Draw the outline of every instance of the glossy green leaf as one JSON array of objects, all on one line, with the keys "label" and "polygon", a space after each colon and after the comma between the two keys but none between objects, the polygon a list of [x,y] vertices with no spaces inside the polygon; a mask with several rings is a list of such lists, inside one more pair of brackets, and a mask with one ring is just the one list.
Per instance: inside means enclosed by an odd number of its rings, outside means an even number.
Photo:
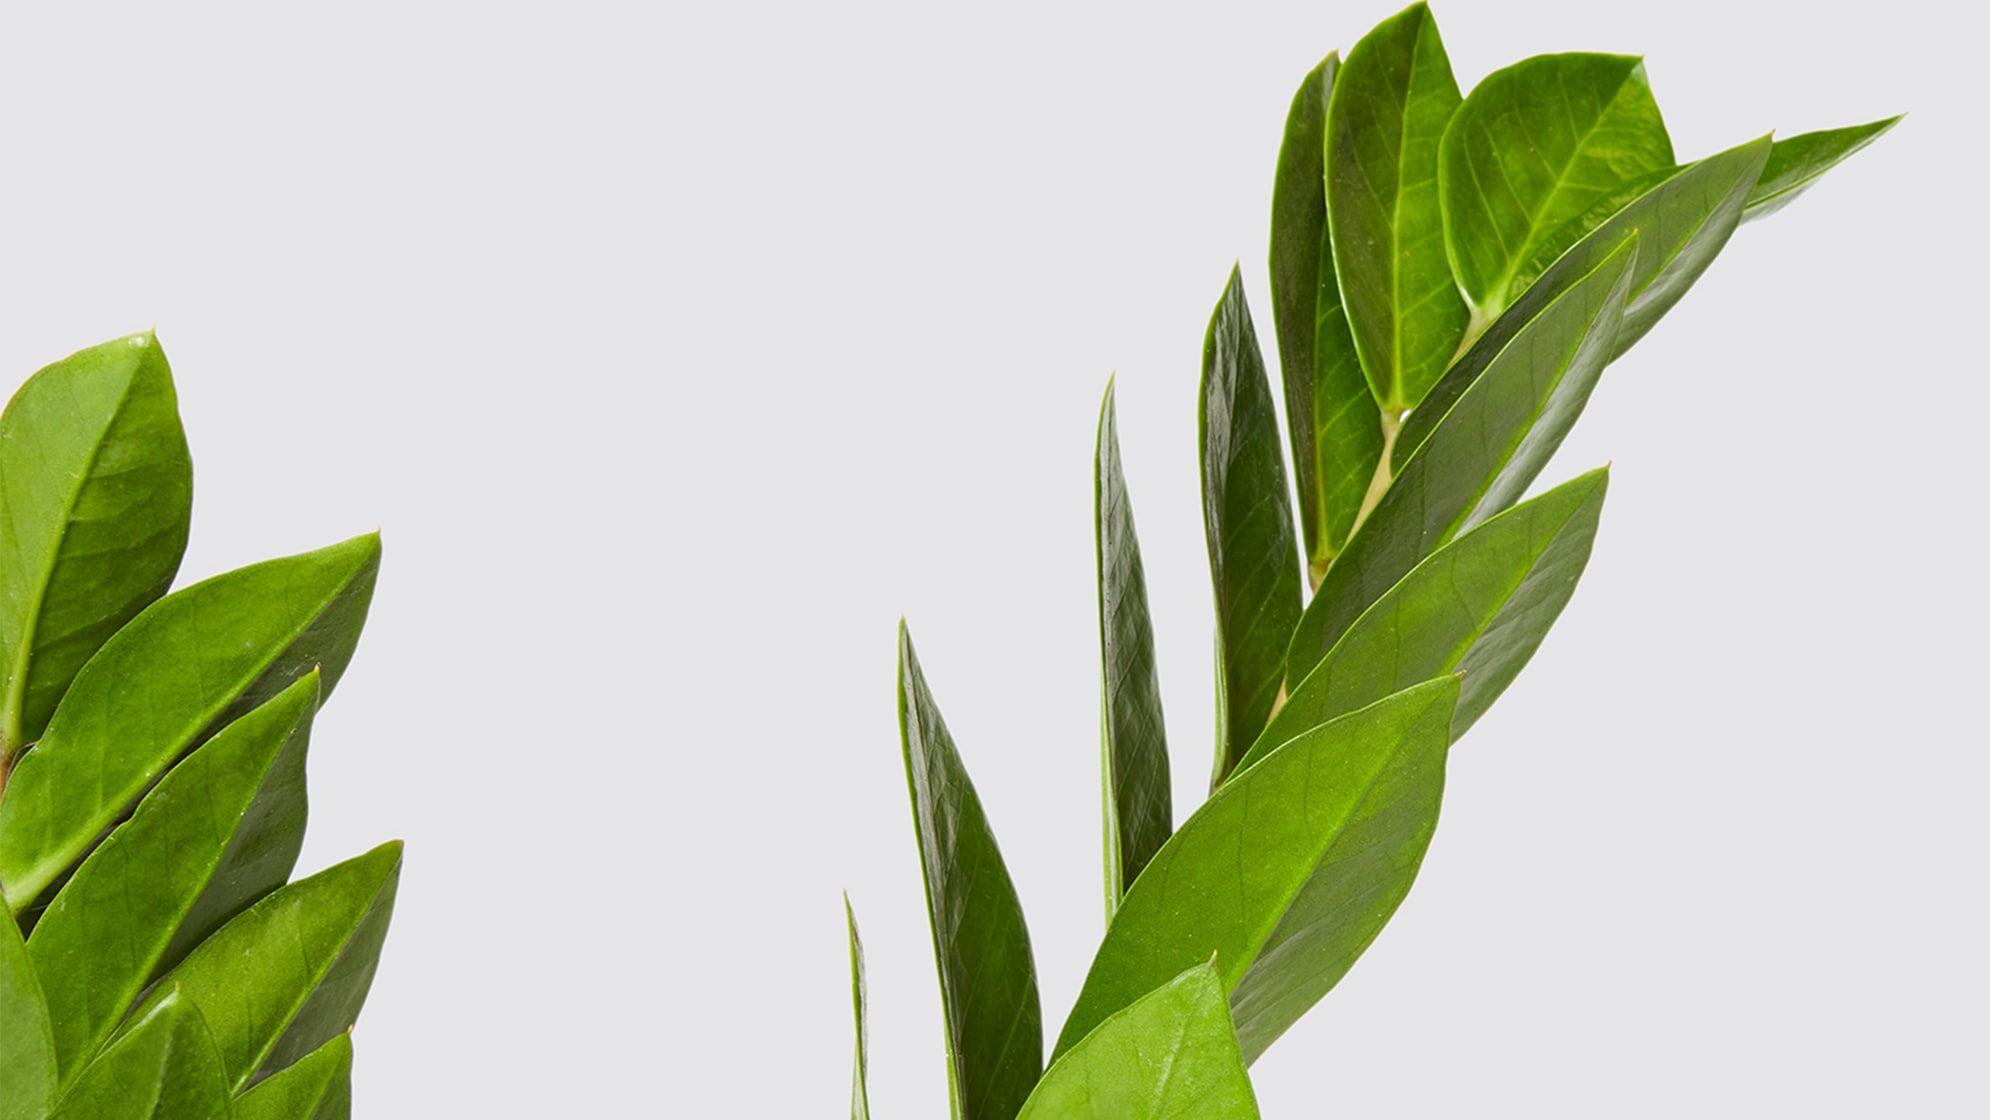
[{"label": "glossy green leaf", "polygon": [[1674,165],[1671,142],[1639,59],[1621,55],[1569,53],[1533,57],[1489,75],[1469,94],[1447,127],[1440,150],[1439,175],[1447,244],[1455,274],[1481,321],[1488,322],[1510,303],[1517,271],[1542,251],[1553,233],[1622,183]]},{"label": "glossy green leaf", "polygon": [[945,1013],[950,1093],[954,1120],[1013,1120],[1042,1071],[1041,1013],[1031,946],[1020,904],[978,797],[926,683],[908,632],[900,625],[899,709],[902,740]]},{"label": "glossy green leaf", "polygon": [[22,386],[0,419],[0,584],[0,757],[11,756],[41,735],[58,701],[89,657],[119,628],[169,589],[187,541],[192,489],[191,466],[168,363],[149,332],[93,347],[43,369]]},{"label": "glossy green leaf", "polygon": [[1245,770],[1278,746],[1315,727],[1422,681],[1456,672],[1463,680],[1452,732],[1454,740],[1468,729],[1524,667],[1570,598],[1589,555],[1608,482],[1608,468],[1592,471],[1491,518],[1425,558],[1357,619],[1316,667],[1294,667],[1303,678],[1239,767]]},{"label": "glossy green leaf", "polygon": [[289,871],[287,860],[271,880],[251,865],[251,881],[217,880],[230,853],[242,851],[237,835],[266,785],[281,778],[278,765],[290,744],[305,737],[318,697],[319,678],[313,673],[227,727],[169,772],[132,815],[92,852],[42,915],[27,945],[51,1007],[59,1066],[66,1080],[115,1028],[148,982],[161,970],[171,944],[202,898],[221,894],[236,908],[280,885]]},{"label": "glossy green leaf", "polygon": [[43,1120],[56,1095],[57,1075],[54,1040],[47,1005],[20,931],[12,917],[0,913],[0,1120]]},{"label": "glossy green leaf", "polygon": [[1224,983],[1214,967],[1204,963],[1110,1016],[1052,1065],[1022,1112],[1023,1120],[1255,1120],[1260,1114],[1231,1022]]},{"label": "glossy green leaf", "polygon": [[869,1120],[867,1080],[868,1031],[867,1000],[863,946],[847,893],[844,897],[851,964],[853,1009],[855,1026],[855,1046],[851,1112],[852,1120]]},{"label": "glossy green leaf", "polygon": [[1421,2],[1381,24],[1353,48],[1337,76],[1326,118],[1325,177],[1330,231],[1337,276],[1360,361],[1379,406],[1393,414],[1415,406],[1447,367],[1467,329],[1468,309],[1453,280],[1444,242],[1438,183],[1439,142],[1461,99],[1433,17]]},{"label": "glossy green leaf", "polygon": [[340,1034],[298,1061],[255,1085],[234,1102],[234,1120],[351,1120],[351,1092],[350,1083],[353,1052],[349,1034]]},{"label": "glossy green leaf", "polygon": [[1898,123],[1902,117],[1894,117],[1845,128],[1810,132],[1775,141],[1759,179],[1749,194],[1742,221],[1747,221],[1768,216],[1794,200],[1826,172],[1862,150]]},{"label": "glossy green leaf", "polygon": [[379,561],[379,538],[370,534],[318,551],[243,568],[178,591],[153,604],[111,639],[80,673],[39,743],[19,760],[0,802],[0,883],[16,913],[30,904],[136,801],[154,780],[214,728],[266,700],[319,666],[328,695],[352,654],[369,604]]},{"label": "glossy green leaf", "polygon": [[1640,250],[1634,234],[1516,331],[1464,393],[1403,470],[1328,575],[1295,632],[1289,656],[1293,685],[1321,660],[1353,622],[1420,562],[1466,529],[1506,509],[1525,492],[1575,422],[1615,348]]},{"label": "glossy green leaf", "polygon": [[1124,891],[1172,831],[1171,782],[1144,571],[1119,453],[1113,390],[1109,384],[1101,411],[1095,455],[1095,530],[1102,665],[1102,760],[1104,779],[1105,866],[1108,917]]},{"label": "glossy green leaf", "polygon": [[1344,975],[1406,894],[1434,828],[1458,682],[1449,677],[1420,685],[1303,734],[1224,784],[1176,833],[1128,893],[1106,936],[1055,1048],[1061,1057],[1113,1014],[1197,963],[1213,960],[1230,994],[1242,1053],[1251,1061]]},{"label": "glossy green leaf", "polygon": [[123,1033],[86,1066],[61,1099],[50,1120],[220,1120],[230,1116],[230,1089],[211,1031],[194,1004],[169,989],[153,1000]]},{"label": "glossy green leaf", "polygon": [[1204,517],[1217,615],[1218,694],[1218,743],[1212,782],[1220,782],[1264,727],[1281,687],[1283,651],[1300,613],[1302,593],[1295,540],[1272,397],[1238,271],[1234,269],[1205,336],[1199,420]]},{"label": "glossy green leaf", "polygon": [[[239,1092],[261,1072],[282,1069],[352,1027],[371,984],[391,914],[401,867],[401,843],[392,841],[368,853],[291,884],[263,898],[206,940],[160,981],[160,990],[175,989],[207,1015],[232,1088]],[[149,1010],[157,996],[140,1004],[140,1013]]]}]

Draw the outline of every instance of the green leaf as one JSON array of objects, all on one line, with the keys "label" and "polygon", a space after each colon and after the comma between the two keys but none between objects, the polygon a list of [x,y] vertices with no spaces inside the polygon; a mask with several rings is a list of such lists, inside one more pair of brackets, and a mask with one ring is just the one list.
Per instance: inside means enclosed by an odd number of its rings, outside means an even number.
[{"label": "green leaf", "polygon": [[292,742],[305,737],[318,697],[318,677],[312,674],[227,727],[173,769],[140,804],[136,812],[92,852],[42,915],[27,945],[51,1007],[59,1066],[66,1082],[118,1024],[148,981],[161,971],[170,945],[203,898],[220,895],[236,908],[280,885],[290,867],[278,869],[274,882],[252,865],[248,878],[233,882],[220,876],[229,855],[243,849],[237,835],[265,787],[279,777],[278,764]]},{"label": "green leaf", "polygon": [[234,1120],[350,1120],[351,1108],[350,1080],[353,1052],[349,1034],[339,1034],[289,1067],[274,1074],[252,1087],[234,1102]]},{"label": "green leaf", "polygon": [[1281,686],[1283,651],[1300,613],[1302,593],[1290,507],[1279,447],[1274,405],[1238,271],[1234,269],[1206,333],[1198,423],[1205,524],[1217,613],[1218,694],[1218,742],[1212,784],[1221,781],[1264,727]]},{"label": "green leaf", "polygon": [[899,702],[902,741],[945,1013],[952,1115],[957,1120],[1012,1120],[1042,1071],[1041,1013],[1030,941],[1018,898],[975,790],[926,683],[908,632],[901,624]]},{"label": "green leaf", "polygon": [[19,760],[0,802],[0,883],[16,913],[29,905],[134,803],[152,782],[215,727],[260,704],[318,666],[328,696],[353,652],[370,600],[379,563],[379,538],[369,534],[319,551],[245,567],[178,591],[153,604],[111,639],[80,673],[39,743]]},{"label": "green leaf", "polygon": [[1315,668],[1294,667],[1305,675],[1239,767],[1246,770],[1281,744],[1321,724],[1425,680],[1456,672],[1462,675],[1461,696],[1451,732],[1454,740],[1468,729],[1523,668],[1569,600],[1588,559],[1608,481],[1607,467],[1588,473],[1487,520],[1426,558],[1362,614]]},{"label": "green leaf", "polygon": [[169,989],[152,1001],[124,1032],[90,1063],[62,1097],[50,1120],[218,1120],[230,1116],[230,1090],[210,1029],[192,1003]]},{"label": "green leaf", "polygon": [[1260,1116],[1230,1018],[1223,982],[1213,966],[1204,963],[1110,1016],[1052,1065],[1022,1111],[1023,1120],[1254,1120]]},{"label": "green leaf", "polygon": [[1800,134],[1774,143],[1759,180],[1749,194],[1742,221],[1748,221],[1768,216],[1794,200],[1826,172],[1866,147],[1897,124],[1903,117],[1895,116],[1860,125]]},{"label": "green leaf", "polygon": [[1435,825],[1457,682],[1449,677],[1417,686],[1301,735],[1225,783],[1176,833],[1129,892],[1105,937],[1055,1049],[1061,1057],[1115,1013],[1193,965],[1212,958],[1229,992],[1243,1055],[1251,1061],[1344,975],[1407,893]]},{"label": "green leaf", "polygon": [[[401,866],[401,843],[392,842],[269,894],[211,936],[160,981],[159,990],[175,989],[208,1016],[232,1089],[239,1092],[261,1072],[282,1069],[353,1026],[371,983],[391,914]],[[150,1010],[156,996],[140,1004],[140,1013]]]},{"label": "green leaf", "polygon": [[1354,621],[1413,568],[1461,532],[1507,508],[1526,490],[1571,428],[1614,350],[1640,249],[1634,234],[1516,331],[1414,455],[1334,566],[1297,627],[1287,659],[1293,685],[1321,660]]},{"label": "green leaf", "polygon": [[54,1041],[47,1005],[17,924],[9,915],[0,915],[0,1120],[43,1120],[54,1099],[57,1081]]},{"label": "green leaf", "polygon": [[1338,74],[1326,118],[1325,176],[1327,205],[1336,272],[1358,353],[1376,402],[1392,415],[1415,406],[1446,369],[1467,329],[1468,311],[1452,277],[1444,244],[1438,182],[1438,144],[1461,98],[1433,18],[1420,2],[1378,26],[1354,47]]},{"label": "green leaf", "polygon": [[855,1027],[855,1048],[851,1112],[853,1120],[869,1120],[867,1092],[867,1056],[868,1048],[867,999],[863,948],[852,908],[847,893],[844,897],[852,977],[852,992]]},{"label": "green leaf", "polygon": [[1095,527],[1102,665],[1104,808],[1108,918],[1125,890],[1172,831],[1171,783],[1144,572],[1118,446],[1113,388],[1109,383],[1100,416],[1095,457]]},{"label": "green leaf", "polygon": [[138,612],[166,592],[178,568],[187,541],[192,489],[191,466],[168,363],[149,332],[100,345],[46,367],[22,386],[0,419],[0,593],[0,758],[9,757],[40,737],[58,701],[89,657]]},{"label": "green leaf", "polygon": [[1640,59],[1621,55],[1570,53],[1537,56],[1492,73],[1471,92],[1450,122],[1440,147],[1439,174],[1447,245],[1455,274],[1481,321],[1489,321],[1510,303],[1517,271],[1539,253],[1553,232],[1624,182],[1674,165],[1672,146]]}]

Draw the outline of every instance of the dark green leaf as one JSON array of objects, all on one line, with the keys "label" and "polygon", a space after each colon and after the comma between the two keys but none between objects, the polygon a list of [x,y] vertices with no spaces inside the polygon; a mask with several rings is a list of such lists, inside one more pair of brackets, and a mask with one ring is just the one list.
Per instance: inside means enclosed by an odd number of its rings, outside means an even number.
[{"label": "dark green leaf", "polygon": [[57,1073],[53,1035],[47,1005],[18,927],[10,915],[0,914],[0,1120],[43,1120],[55,1096]]},{"label": "dark green leaf", "polygon": [[1100,417],[1095,456],[1095,524],[1102,664],[1104,808],[1108,913],[1172,830],[1171,783],[1144,572],[1118,447],[1113,389],[1109,384]]},{"label": "dark green leaf", "polygon": [[149,332],[93,347],[45,368],[23,385],[0,419],[0,587],[0,757],[11,756],[41,735],[59,699],[90,656],[139,611],[166,592],[178,568],[187,539],[192,489],[191,466],[168,363]]},{"label": "dark green leaf", "polygon": [[1218,744],[1212,782],[1221,782],[1267,722],[1281,685],[1283,651],[1300,613],[1302,594],[1288,493],[1282,467],[1274,405],[1238,272],[1234,269],[1206,333],[1199,415],[1204,516],[1217,615],[1218,687]]},{"label": "dark green leaf", "polygon": [[851,1112],[852,1120],[869,1120],[867,1085],[867,1056],[868,1048],[867,999],[863,948],[847,893],[844,898],[851,964],[853,1008],[855,1025],[855,1048]]},{"label": "dark green leaf", "polygon": [[1415,406],[1446,369],[1466,331],[1469,314],[1452,276],[1444,245],[1438,182],[1438,142],[1461,101],[1434,19],[1420,2],[1378,26],[1354,47],[1338,74],[1326,118],[1326,195],[1336,271],[1356,347],[1376,401],[1391,415]]},{"label": "dark green leaf", "polygon": [[[1369,390],[1355,351],[1330,261],[1323,268],[1316,323],[1315,410],[1320,535],[1307,554],[1309,580],[1315,588],[1352,533],[1381,466],[1387,442],[1383,415]],[[1323,243],[1322,254],[1331,254],[1331,245]]]},{"label": "dark green leaf", "polygon": [[1768,216],[1794,200],[1826,172],[1863,149],[1903,119],[1896,116],[1860,125],[1800,134],[1775,142],[1759,179],[1749,196],[1742,220],[1747,221]]},{"label": "dark green leaf", "polygon": [[1458,682],[1449,677],[1418,686],[1301,735],[1225,783],[1176,833],[1129,892],[1108,931],[1055,1049],[1062,1056],[1110,1016],[1197,963],[1213,960],[1230,993],[1242,1052],[1251,1061],[1344,975],[1406,894],[1434,827]]},{"label": "dark green leaf", "polygon": [[1294,667],[1305,675],[1239,767],[1246,770],[1279,745],[1333,718],[1359,709],[1421,681],[1456,672],[1462,675],[1461,695],[1452,730],[1454,739],[1464,732],[1520,672],[1566,604],[1589,557],[1608,480],[1607,468],[1593,471],[1486,520],[1422,561],[1353,623],[1316,668]]},{"label": "dark green leaf", "polygon": [[1671,143],[1639,59],[1621,55],[1572,53],[1537,56],[1492,73],[1468,95],[1444,133],[1439,161],[1446,239],[1455,273],[1481,322],[1490,322],[1516,295],[1516,272],[1541,252],[1552,233],[1625,181],[1674,166]]},{"label": "dark green leaf", "polygon": [[[371,983],[391,914],[401,866],[401,844],[392,841],[368,853],[280,889],[256,903],[207,939],[161,980],[158,990],[175,989],[207,1015],[232,1089],[239,1092],[261,1072],[282,1069],[353,1026]],[[156,996],[140,1004],[141,1013],[151,1008]]]},{"label": "dark green leaf", "polygon": [[287,1068],[258,1083],[234,1102],[234,1120],[350,1120],[351,1108],[350,1078],[353,1053],[349,1034],[340,1034]]},{"label": "dark green leaf", "polygon": [[230,725],[169,772],[132,815],[92,852],[42,915],[28,944],[51,1009],[59,1067],[66,1082],[117,1025],[145,985],[160,971],[171,943],[202,898],[221,894],[239,909],[250,889],[258,896],[280,884],[290,868],[284,866],[274,882],[250,867],[253,883],[217,880],[228,854],[242,851],[237,835],[265,786],[282,779],[277,764],[293,741],[305,738],[318,697],[319,679],[314,673]]},{"label": "dark green leaf", "polygon": [[945,1012],[952,1111],[955,1120],[1012,1120],[1042,1072],[1041,1012],[1030,941],[1018,898],[975,790],[926,683],[908,633],[901,624],[899,706],[903,746]]},{"label": "dark green leaf", "polygon": [[1024,1120],[1256,1120],[1260,1115],[1230,1019],[1224,983],[1213,966],[1204,963],[1112,1015],[1053,1064],[1021,1113]]},{"label": "dark green leaf", "polygon": [[50,1120],[222,1120],[230,1115],[230,1090],[214,1038],[195,1005],[169,989],[150,1002],[127,1029],[86,1066],[61,1099]]},{"label": "dark green leaf", "polygon": [[352,654],[371,596],[379,560],[379,538],[369,534],[313,553],[252,565],[179,591],[153,604],[111,639],[78,676],[39,743],[18,762],[0,802],[0,884],[16,913],[31,903],[134,803],[154,780],[214,728],[264,701],[319,666],[328,695]]}]

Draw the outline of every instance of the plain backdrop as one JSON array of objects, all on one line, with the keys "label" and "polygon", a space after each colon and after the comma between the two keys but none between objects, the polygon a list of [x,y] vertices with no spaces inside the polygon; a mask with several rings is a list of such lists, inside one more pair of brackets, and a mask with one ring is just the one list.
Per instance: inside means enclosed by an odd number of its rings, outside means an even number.
[{"label": "plain backdrop", "polygon": [[[1197,494],[1193,415],[1201,331],[1234,259],[1269,338],[1264,255],[1272,164],[1288,97],[1307,68],[1399,6],[1366,1],[1272,5],[601,4],[5,5],[0,22],[0,366],[10,384],[82,345],[155,325],[175,367],[198,475],[187,579],[383,527],[387,558],[366,641],[315,737],[309,871],[397,834],[410,844],[400,907],[357,1043],[361,1116],[836,1116],[846,1100],[851,1033],[840,890],[851,891],[871,954],[874,1115],[893,1120],[944,1114],[940,1018],[894,720],[893,627],[904,613],[1021,888],[1054,1034],[1101,933],[1090,451],[1099,393],[1116,369],[1126,463],[1150,578],[1180,813],[1200,800],[1212,744],[1211,611]],[[1412,897],[1350,977],[1255,1068],[1268,1117],[1983,1116],[1986,1094],[1984,611],[1984,122],[1979,10],[1938,0],[1869,4],[1448,2],[1436,8],[1461,84],[1541,50],[1642,51],[1683,159],[1760,135],[1914,115],[1775,219],[1745,228],[1695,291],[1608,376],[1544,483],[1613,460],[1610,506],[1586,581],[1531,667],[1455,754],[1443,823]]]}]

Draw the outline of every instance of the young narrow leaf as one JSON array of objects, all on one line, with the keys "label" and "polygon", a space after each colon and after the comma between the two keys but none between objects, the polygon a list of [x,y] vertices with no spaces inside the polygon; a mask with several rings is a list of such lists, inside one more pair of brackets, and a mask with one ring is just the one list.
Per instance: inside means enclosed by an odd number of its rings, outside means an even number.
[{"label": "young narrow leaf", "polygon": [[0,1120],[43,1120],[55,1098],[57,1075],[54,1038],[46,1001],[17,924],[10,915],[0,914]]},{"label": "young narrow leaf", "polygon": [[222,1120],[230,1116],[230,1088],[210,1029],[193,1003],[168,989],[134,1017],[132,1024],[82,1070],[51,1115],[51,1120]]},{"label": "young narrow leaf", "polygon": [[867,1085],[867,1054],[868,1048],[867,999],[863,947],[847,893],[844,898],[851,964],[853,1008],[855,1027],[855,1048],[851,1112],[853,1120],[869,1120]]},{"label": "young narrow leaf", "polygon": [[955,1120],[1013,1120],[1042,1071],[1041,1011],[1030,943],[1020,904],[978,797],[926,683],[907,630],[901,624],[899,702],[902,741],[945,1012],[952,1114]]},{"label": "young narrow leaf", "polygon": [[216,880],[243,824],[291,740],[303,735],[318,700],[318,678],[314,673],[224,729],[177,766],[145,797],[132,817],[109,835],[83,863],[40,918],[27,945],[51,1008],[59,1067],[66,1082],[121,1020],[148,981],[160,972],[169,948],[200,900],[217,892],[240,904],[244,886],[260,895],[280,884],[288,866],[273,884],[261,875],[251,884]]},{"label": "young narrow leaf", "polygon": [[1348,970],[1407,892],[1434,826],[1458,682],[1448,677],[1418,686],[1303,734],[1224,784],[1176,833],[1129,892],[1107,933],[1055,1049],[1062,1056],[1113,1014],[1198,962],[1213,961],[1231,995],[1242,1053],[1251,1061]]},{"label": "young narrow leaf", "polygon": [[[282,1069],[353,1026],[371,983],[391,914],[401,866],[401,843],[392,841],[368,853],[291,884],[262,899],[210,937],[161,980],[157,990],[178,990],[188,1002],[206,1012],[232,1089],[239,1092],[261,1072]],[[141,1014],[156,1004],[156,995],[140,1005]]]},{"label": "young narrow leaf", "polygon": [[1509,507],[1536,477],[1581,412],[1615,346],[1639,250],[1634,234],[1521,328],[1464,393],[1391,486],[1341,558],[1334,564],[1295,632],[1288,661],[1294,686],[1331,648],[1351,623],[1414,567],[1462,531]]},{"label": "young narrow leaf", "polygon": [[1525,665],[1569,600],[1589,555],[1609,478],[1607,468],[1593,471],[1489,519],[1427,557],[1356,620],[1322,661],[1305,675],[1239,766],[1244,771],[1282,744],[1316,726],[1420,682],[1455,672],[1462,676],[1461,695],[1451,731],[1454,741],[1483,713]]},{"label": "young narrow leaf", "polygon": [[1805,191],[1826,172],[1863,149],[1898,123],[1902,117],[1894,117],[1844,128],[1806,133],[1775,141],[1760,177],[1749,195],[1742,220],[1749,221],[1775,213]]},{"label": "young narrow leaf", "polygon": [[0,584],[0,758],[9,757],[40,737],[60,697],[87,660],[110,636],[171,586],[187,541],[192,489],[191,466],[168,364],[155,338],[147,332],[94,347],[45,368],[23,385],[0,419]]},{"label": "young narrow leaf", "polygon": [[328,695],[351,657],[370,599],[379,562],[379,538],[369,534],[319,551],[246,567],[178,591],[153,604],[111,639],[80,673],[39,743],[19,760],[0,802],[0,885],[15,913],[26,907],[118,819],[156,778],[215,727],[266,700],[317,667]]},{"label": "young narrow leaf", "polygon": [[1172,831],[1171,783],[1144,572],[1119,453],[1113,389],[1109,383],[1100,416],[1095,457],[1095,522],[1102,671],[1105,868],[1108,918],[1125,890]]},{"label": "young narrow leaf", "polygon": [[1218,742],[1212,783],[1221,781],[1264,726],[1275,703],[1282,675],[1283,650],[1302,609],[1297,554],[1273,402],[1238,270],[1234,269],[1206,332],[1199,416],[1204,516],[1217,616],[1218,678],[1217,682]]},{"label": "young narrow leaf", "polygon": [[1455,285],[1444,245],[1438,190],[1438,143],[1461,98],[1432,15],[1420,2],[1375,28],[1353,48],[1338,74],[1326,117],[1326,198],[1336,271],[1356,347],[1376,401],[1392,415],[1415,406],[1446,368],[1467,328],[1468,310]]},{"label": "young narrow leaf", "polygon": [[256,1084],[234,1102],[233,1120],[350,1120],[351,1108],[350,1080],[353,1052],[349,1034],[340,1034],[287,1068]]},{"label": "young narrow leaf", "polygon": [[1552,233],[1625,181],[1674,166],[1672,144],[1648,85],[1641,59],[1619,55],[1573,53],[1537,56],[1490,74],[1467,96],[1445,131],[1439,154],[1439,179],[1447,246],[1454,271],[1480,322],[1489,322],[1512,301],[1516,272],[1545,249]]},{"label": "young narrow leaf", "polygon": [[1109,1017],[1051,1066],[1022,1112],[1022,1120],[1255,1120],[1260,1115],[1232,1025],[1223,981],[1212,965],[1203,963]]}]

